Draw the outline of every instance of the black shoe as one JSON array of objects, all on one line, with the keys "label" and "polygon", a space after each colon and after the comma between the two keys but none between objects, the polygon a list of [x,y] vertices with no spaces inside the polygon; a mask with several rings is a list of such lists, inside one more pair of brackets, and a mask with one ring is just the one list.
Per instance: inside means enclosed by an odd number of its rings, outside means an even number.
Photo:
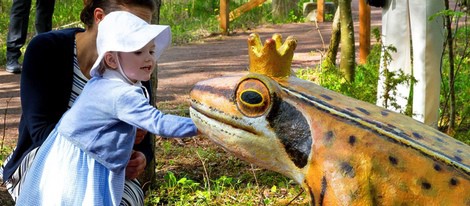
[{"label": "black shoe", "polygon": [[7,72],[16,74],[21,73],[22,65],[17,62],[19,61],[15,60],[11,60],[7,62],[6,69]]}]

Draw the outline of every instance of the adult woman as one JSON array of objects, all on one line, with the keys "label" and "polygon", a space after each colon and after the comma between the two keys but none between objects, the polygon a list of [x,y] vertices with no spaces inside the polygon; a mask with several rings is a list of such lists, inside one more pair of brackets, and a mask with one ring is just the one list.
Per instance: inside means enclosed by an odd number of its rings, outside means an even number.
[{"label": "adult woman", "polygon": [[[37,148],[42,144],[65,111],[70,108],[76,98],[80,93],[86,81],[90,78],[89,72],[97,57],[96,44],[97,25],[108,13],[118,10],[126,10],[150,23],[155,6],[153,0],[84,0],[85,5],[80,17],[86,28],[82,29],[77,28],[60,30],[37,35],[29,44],[24,57],[23,68],[21,79],[21,90],[22,116],[20,121],[17,147],[5,162],[3,169],[3,179],[14,200],[18,197],[23,179],[35,156]],[[136,137],[135,150],[126,168],[126,181],[124,195],[121,204],[138,205],[143,205],[143,193],[138,182],[134,180],[144,169],[146,165],[153,157],[152,150],[149,138]]]}]

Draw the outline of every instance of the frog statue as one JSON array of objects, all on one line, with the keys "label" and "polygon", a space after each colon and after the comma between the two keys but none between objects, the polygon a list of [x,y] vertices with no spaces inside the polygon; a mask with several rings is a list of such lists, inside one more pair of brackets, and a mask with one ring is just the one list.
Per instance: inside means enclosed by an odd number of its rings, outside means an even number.
[{"label": "frog statue", "polygon": [[383,108],[336,93],[311,82],[299,79],[293,75],[290,67],[297,42],[293,37],[288,37],[284,43],[279,33],[266,40],[263,47],[258,34],[251,34],[248,41],[250,63],[248,72],[240,75],[224,76],[199,82],[193,87],[190,93],[191,102],[190,113],[199,130],[215,143],[241,159],[267,169],[278,172],[293,179],[307,191],[310,205],[463,205],[470,206],[470,146],[410,118]]}]

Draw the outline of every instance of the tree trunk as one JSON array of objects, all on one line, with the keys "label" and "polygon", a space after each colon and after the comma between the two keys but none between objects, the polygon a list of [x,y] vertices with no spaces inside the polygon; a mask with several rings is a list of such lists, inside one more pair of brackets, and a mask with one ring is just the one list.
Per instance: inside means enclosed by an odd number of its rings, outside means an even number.
[{"label": "tree trunk", "polygon": [[161,0],[154,0],[156,7],[153,17],[152,22],[154,24],[159,24],[160,18],[160,8],[162,3]]},{"label": "tree trunk", "polygon": [[297,4],[298,0],[272,0],[272,11],[273,19],[276,20],[284,20],[288,17],[289,13],[292,9],[295,9]]},{"label": "tree trunk", "polygon": [[327,68],[327,69],[336,67],[336,56],[337,56],[340,39],[341,30],[340,29],[340,12],[339,5],[336,11],[332,24],[332,35],[330,41],[328,50],[325,56],[325,59],[322,64],[322,68]]},{"label": "tree trunk", "polygon": [[340,19],[341,23],[340,22],[341,34],[341,56],[340,69],[343,73],[346,80],[350,82],[354,82],[355,56],[354,31],[352,18],[351,5],[351,0],[339,0]]},{"label": "tree trunk", "polygon": [[[155,69],[154,70],[150,81],[151,81],[152,90],[152,94],[151,94],[154,100],[156,100],[156,94],[158,83],[158,78],[157,73],[158,69],[158,64],[157,64]],[[160,18],[160,14],[161,0],[154,0],[156,6],[152,21],[153,24],[159,24]],[[156,102],[153,102],[154,106],[156,106]]]},{"label": "tree trunk", "polygon": [[[153,161],[150,162],[147,166],[143,174],[138,177],[138,179],[142,186],[144,193],[145,194],[149,187],[149,186],[154,184],[155,182],[155,178],[154,178],[156,170],[156,164],[155,157],[154,155]],[[151,84],[151,96],[150,98],[152,102],[150,103],[156,107],[156,94],[158,84],[158,80],[157,71],[158,65],[156,65],[150,80],[151,81],[150,86]],[[154,0],[156,5],[156,10],[153,16],[152,23],[155,24],[159,24],[160,16],[160,14],[161,0]],[[151,134],[148,136],[152,139],[150,141],[152,145],[151,146],[153,150],[153,155],[155,152],[155,135]]]},{"label": "tree trunk", "polygon": [[[449,51],[448,50],[449,66],[449,89],[450,89],[449,93],[450,97],[449,112],[449,124],[447,130],[448,133],[452,133],[455,128],[455,123],[456,113],[455,109],[456,105],[455,101],[455,86],[454,65],[454,61],[453,40],[452,33],[451,16],[445,16],[446,25],[447,33],[447,44]],[[445,5],[446,9],[449,9],[449,0],[445,0]]]}]

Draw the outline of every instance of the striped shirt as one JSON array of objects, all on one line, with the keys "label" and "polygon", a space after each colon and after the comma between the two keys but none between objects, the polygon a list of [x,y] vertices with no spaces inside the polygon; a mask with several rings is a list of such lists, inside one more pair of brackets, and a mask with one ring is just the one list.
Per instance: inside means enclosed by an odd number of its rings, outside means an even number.
[{"label": "striped shirt", "polygon": [[73,104],[82,91],[85,85],[89,79],[84,75],[80,69],[78,62],[76,45],[76,41],[74,47],[74,55],[73,68],[73,79],[72,90],[68,106],[69,110]]}]

